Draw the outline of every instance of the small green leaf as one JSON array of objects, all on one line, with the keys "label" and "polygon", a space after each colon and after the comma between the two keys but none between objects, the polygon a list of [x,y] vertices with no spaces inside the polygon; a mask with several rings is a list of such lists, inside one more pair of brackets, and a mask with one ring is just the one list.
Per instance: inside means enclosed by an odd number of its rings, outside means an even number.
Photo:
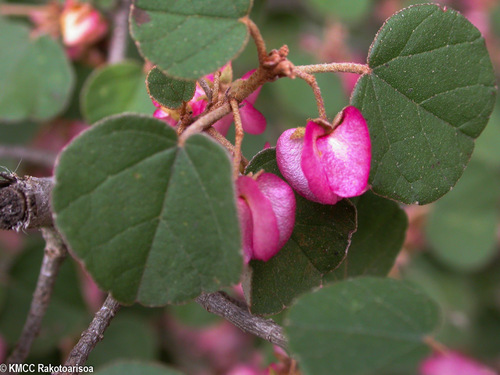
[{"label": "small green leaf", "polygon": [[178,146],[176,132],[160,121],[149,117],[127,115],[107,118],[75,139],[61,155],[56,171],[56,183],[53,193],[53,204],[57,224],[73,250],[102,289],[109,291],[120,302],[129,304],[135,301],[152,306],[188,301],[204,291],[210,292],[238,282],[242,266],[240,237],[230,159],[224,149],[205,135],[196,135],[189,138],[183,147]]},{"label": "small green leaf", "polygon": [[327,280],[341,280],[347,278],[366,275],[381,276],[386,276],[394,264],[395,260],[401,249],[404,241],[408,222],[406,214],[397,203],[378,196],[368,191],[356,200],[358,227],[352,238],[347,257],[337,269],[327,276]]},{"label": "small green leaf", "polygon": [[175,109],[180,107],[183,102],[187,102],[193,98],[196,87],[196,82],[175,80],[167,76],[157,68],[155,66],[149,73],[146,81],[147,89],[151,98],[163,106],[168,108]]},{"label": "small green leaf", "polygon": [[113,65],[110,65],[95,71],[88,79],[83,88],[81,96],[81,103],[82,111],[87,122],[91,124],[104,118],[111,115],[120,114],[124,112],[133,112],[145,114],[151,114],[155,109],[148,95],[145,85],[146,76],[142,70],[142,66],[135,62],[125,62]]},{"label": "small green leaf", "polygon": [[[349,201],[344,200],[332,206],[315,203],[296,195],[297,205],[295,226],[291,238],[275,257],[266,262],[254,260],[250,262],[249,269],[244,281],[245,294],[252,312],[256,314],[276,314],[291,304],[292,300],[300,294],[322,284],[324,276],[336,268],[344,259],[351,240],[352,233],[356,230],[356,209]],[[253,159],[245,172],[256,172],[262,169],[283,178],[279,172],[276,162],[275,149],[268,149],[260,153]]]},{"label": "small green leaf", "polygon": [[372,141],[372,161],[370,181],[375,193],[406,203],[429,203],[441,197],[453,187],[463,172],[473,151],[474,140],[485,127],[494,105],[496,92],[494,73],[484,41],[479,32],[468,20],[454,10],[433,5],[420,5],[405,9],[390,18],[380,30],[371,47],[368,62],[372,72],[361,77],[350,101],[363,112],[368,124]]},{"label": "small green leaf", "polygon": [[99,375],[121,375],[125,374],[130,375],[182,375],[182,373],[168,367],[155,363],[137,362],[129,361],[123,360],[125,361],[116,362],[100,369],[94,374]]},{"label": "small green leaf", "polygon": [[469,271],[476,270],[486,265],[497,253],[497,228],[499,217],[498,202],[499,204],[498,193],[500,189],[500,174],[497,168],[493,168],[473,160],[456,186],[447,196],[436,202],[428,220],[426,228],[427,237],[436,256],[448,265],[461,270]]},{"label": "small green leaf", "polygon": [[8,121],[19,121],[27,119],[38,120],[47,120],[59,114],[68,104],[74,81],[73,71],[61,46],[49,36],[43,36],[32,40],[29,35],[29,29],[23,25],[0,18],[0,68],[0,119]]},{"label": "small green leaf", "polygon": [[352,375],[369,375],[402,360],[416,362],[428,351],[423,339],[435,329],[439,320],[439,311],[437,306],[431,299],[408,283],[392,279],[360,278],[340,282],[301,297],[290,310],[286,323],[286,331],[289,338],[291,351],[300,364],[304,375],[329,375],[333,374]]},{"label": "small green leaf", "polygon": [[248,31],[246,26],[240,19],[248,15],[252,4],[252,0],[219,0],[215,1],[197,0],[186,1],[142,0],[135,0],[131,11],[130,22],[132,35],[144,57],[154,63],[167,75],[176,78],[188,80],[195,80],[207,74],[215,71],[237,56],[244,47],[248,39]]}]

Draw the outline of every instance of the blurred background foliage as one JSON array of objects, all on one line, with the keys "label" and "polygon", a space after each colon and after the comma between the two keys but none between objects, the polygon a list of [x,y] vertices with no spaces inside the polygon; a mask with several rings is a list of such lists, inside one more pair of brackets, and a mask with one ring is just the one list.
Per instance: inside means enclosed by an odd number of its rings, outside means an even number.
[{"label": "blurred background foliage", "polygon": [[[436,338],[451,348],[461,350],[500,370],[500,267],[499,244],[500,150],[500,107],[497,106],[485,131],[478,139],[473,157],[462,178],[451,192],[432,205],[405,207],[410,223],[405,244],[390,276],[408,279],[422,286],[442,307],[445,316]],[[239,365],[262,367],[274,360],[271,344],[246,335],[193,304],[150,310],[139,306],[125,307],[106,333],[106,338],[90,356],[89,363],[97,367],[119,358],[163,361],[174,364],[189,374],[227,374]],[[384,20],[403,7],[422,2],[405,0],[255,0],[251,17],[259,27],[270,50],[287,44],[290,50],[289,59],[297,65],[325,62],[364,62],[371,42]],[[51,168],[25,159],[6,157],[5,148],[15,146],[37,150],[53,158],[70,139],[86,128],[86,93],[92,89],[92,79],[101,73],[107,40],[95,45],[92,55],[72,62],[75,80],[69,103],[59,116],[41,121],[0,122],[0,168],[22,175],[51,176]],[[55,294],[29,361],[35,363],[59,363],[68,353],[104,297],[76,262],[68,259],[57,281]],[[15,342],[24,323],[41,262],[43,244],[36,232],[20,233],[0,231],[0,363]],[[312,92],[302,80],[281,79],[263,87],[255,106],[267,117],[268,127],[263,135],[245,137],[243,151],[249,159],[269,142],[272,147],[284,129],[305,125],[308,117],[316,117],[316,106]],[[444,0],[439,2],[463,12],[482,32],[498,76],[500,72],[500,0]],[[115,92],[133,91],[133,99],[125,107],[120,105],[127,98],[103,95],[102,101],[112,103],[102,111],[107,114],[127,110],[152,114],[154,106],[149,102],[144,84],[123,86],[129,70],[133,82],[143,82],[143,61],[130,39],[127,55],[129,69],[104,72],[110,77],[119,77]],[[330,119],[348,103],[356,78],[349,74],[318,74],[317,78],[323,94]],[[235,79],[258,65],[255,48],[251,43],[233,63]],[[116,0],[92,0],[94,4],[107,15],[113,7]],[[43,0],[0,1],[0,4],[46,4]],[[30,25],[26,18],[10,17],[19,22]],[[22,90],[31,90],[26,82]],[[280,322],[281,314],[273,318]]]}]

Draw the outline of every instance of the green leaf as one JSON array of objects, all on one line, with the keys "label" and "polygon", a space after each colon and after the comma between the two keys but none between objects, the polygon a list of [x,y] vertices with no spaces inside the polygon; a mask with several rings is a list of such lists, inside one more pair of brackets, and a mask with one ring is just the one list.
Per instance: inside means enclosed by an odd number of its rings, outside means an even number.
[{"label": "green leaf", "polygon": [[240,239],[230,159],[224,149],[205,135],[196,135],[189,138],[183,146],[178,146],[175,131],[158,120],[146,116],[128,115],[107,118],[75,139],[61,155],[56,170],[56,183],[53,193],[53,204],[57,224],[73,250],[102,289],[110,291],[115,298],[126,305],[136,301],[146,305],[157,306],[173,302],[184,302],[197,296],[203,291],[210,292],[238,282],[241,270]]},{"label": "green leaf", "polygon": [[356,204],[358,227],[352,238],[347,257],[335,271],[327,276],[327,280],[336,280],[365,275],[386,276],[394,264],[395,260],[401,249],[404,241],[408,222],[406,214],[397,203],[378,196],[368,191],[358,199]]},{"label": "green leaf", "polygon": [[148,74],[146,82],[148,92],[151,98],[163,106],[168,108],[175,109],[181,107],[183,102],[187,102],[192,99],[195,93],[196,86],[196,82],[175,80],[167,76],[157,68],[155,67]]},{"label": "green leaf", "polygon": [[375,193],[406,203],[429,203],[441,197],[453,187],[463,172],[473,151],[474,140],[482,131],[494,106],[496,91],[494,74],[484,40],[477,29],[466,19],[454,10],[433,5],[420,5],[405,9],[390,18],[379,31],[371,47],[368,62],[372,72],[361,77],[350,101],[363,112],[368,124],[372,141],[372,160],[370,182]]},{"label": "green leaf", "polygon": [[154,112],[154,107],[148,95],[145,85],[146,76],[142,70],[142,66],[135,62],[125,62],[113,65],[110,65],[95,71],[87,80],[82,91],[81,98],[81,107],[86,121],[91,124],[104,118],[111,115],[120,114],[124,112],[133,112],[145,114],[150,114]]},{"label": "green leaf", "polygon": [[[289,306],[295,297],[322,284],[325,275],[335,269],[345,257],[350,243],[352,234],[356,229],[356,209],[348,200],[344,200],[334,205],[322,205],[305,199],[296,195],[297,205],[295,226],[291,238],[275,257],[266,262],[253,260],[249,264],[249,268],[244,281],[245,294],[252,313],[259,314],[272,314],[277,313]],[[247,168],[246,172],[256,172],[262,169],[283,178],[279,172],[276,162],[275,149],[268,149],[256,155]]]},{"label": "green leaf", "polygon": [[497,168],[493,168],[473,160],[456,186],[447,196],[436,202],[428,220],[426,228],[426,233],[434,254],[442,261],[448,265],[457,269],[467,271],[476,270],[486,265],[497,253],[497,227],[499,218],[498,201],[498,193],[500,189],[500,174]]},{"label": "green leaf", "polygon": [[108,366],[102,368],[94,374],[99,375],[121,375],[125,374],[130,375],[182,375],[182,373],[168,367],[155,363],[138,362],[128,361],[119,361],[121,362],[116,362]]},{"label": "green leaf", "polygon": [[73,72],[63,49],[58,43],[48,36],[43,36],[32,40],[29,35],[29,29],[23,25],[0,18],[0,66],[0,119],[8,121],[19,121],[27,119],[38,120],[48,120],[63,111],[69,101],[74,79]]},{"label": "green leaf", "polygon": [[286,325],[290,348],[294,356],[298,361],[304,374],[317,375],[326,374],[358,375],[371,374],[401,360],[409,361],[418,361],[427,351],[426,345],[422,342],[423,338],[434,330],[439,320],[438,306],[428,297],[408,283],[392,279],[360,278],[340,282],[301,297],[290,310]]},{"label": "green leaf", "polygon": [[369,9],[371,4],[371,0],[358,0],[354,1],[348,0],[309,0],[312,6],[321,14],[337,17],[344,21],[356,21],[365,16]]},{"label": "green leaf", "polygon": [[176,78],[188,80],[194,80],[215,71],[237,56],[245,46],[248,39],[247,26],[239,20],[248,15],[252,4],[252,0],[225,0],[211,1],[201,0],[181,1],[147,0],[135,0],[130,16],[131,33],[144,57],[154,63],[167,75]]}]

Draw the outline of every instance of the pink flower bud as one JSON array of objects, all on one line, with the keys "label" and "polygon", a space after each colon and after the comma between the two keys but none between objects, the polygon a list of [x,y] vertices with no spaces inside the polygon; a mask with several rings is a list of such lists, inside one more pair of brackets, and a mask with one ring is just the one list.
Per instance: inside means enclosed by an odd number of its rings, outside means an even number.
[{"label": "pink flower bud", "polygon": [[282,134],[278,140],[276,149],[277,155],[277,161],[280,171],[293,188],[301,195],[310,200],[324,204],[336,204],[340,199],[359,195],[365,192],[367,188],[371,158],[371,145],[367,125],[360,111],[351,105],[343,109],[341,123],[330,133],[323,127],[312,121],[307,123],[306,128],[289,129]]},{"label": "pink flower bud", "polygon": [[445,353],[436,353],[422,362],[420,366],[420,375],[498,375],[495,371],[457,352],[450,351]]},{"label": "pink flower bud", "polygon": [[246,263],[251,259],[267,261],[279,252],[291,236],[295,221],[295,211],[296,205],[293,191],[288,184],[274,174],[268,173],[263,173],[255,179],[248,176],[240,176],[236,183],[238,194],[238,209],[242,234],[243,250]]},{"label": "pink flower bud", "polygon": [[100,13],[89,4],[87,3],[79,3],[73,0],[67,0],[60,18],[63,39],[64,45],[71,47],[85,45],[90,45],[96,42],[104,36],[108,29],[107,23]]}]

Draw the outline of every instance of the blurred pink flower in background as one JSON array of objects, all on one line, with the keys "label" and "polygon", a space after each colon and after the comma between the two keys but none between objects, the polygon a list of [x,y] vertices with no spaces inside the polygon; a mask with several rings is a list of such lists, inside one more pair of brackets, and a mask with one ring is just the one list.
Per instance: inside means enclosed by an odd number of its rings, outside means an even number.
[{"label": "blurred pink flower in background", "polygon": [[420,366],[420,375],[498,375],[497,372],[489,368],[462,354],[452,351],[444,353],[435,353],[423,361]]}]

